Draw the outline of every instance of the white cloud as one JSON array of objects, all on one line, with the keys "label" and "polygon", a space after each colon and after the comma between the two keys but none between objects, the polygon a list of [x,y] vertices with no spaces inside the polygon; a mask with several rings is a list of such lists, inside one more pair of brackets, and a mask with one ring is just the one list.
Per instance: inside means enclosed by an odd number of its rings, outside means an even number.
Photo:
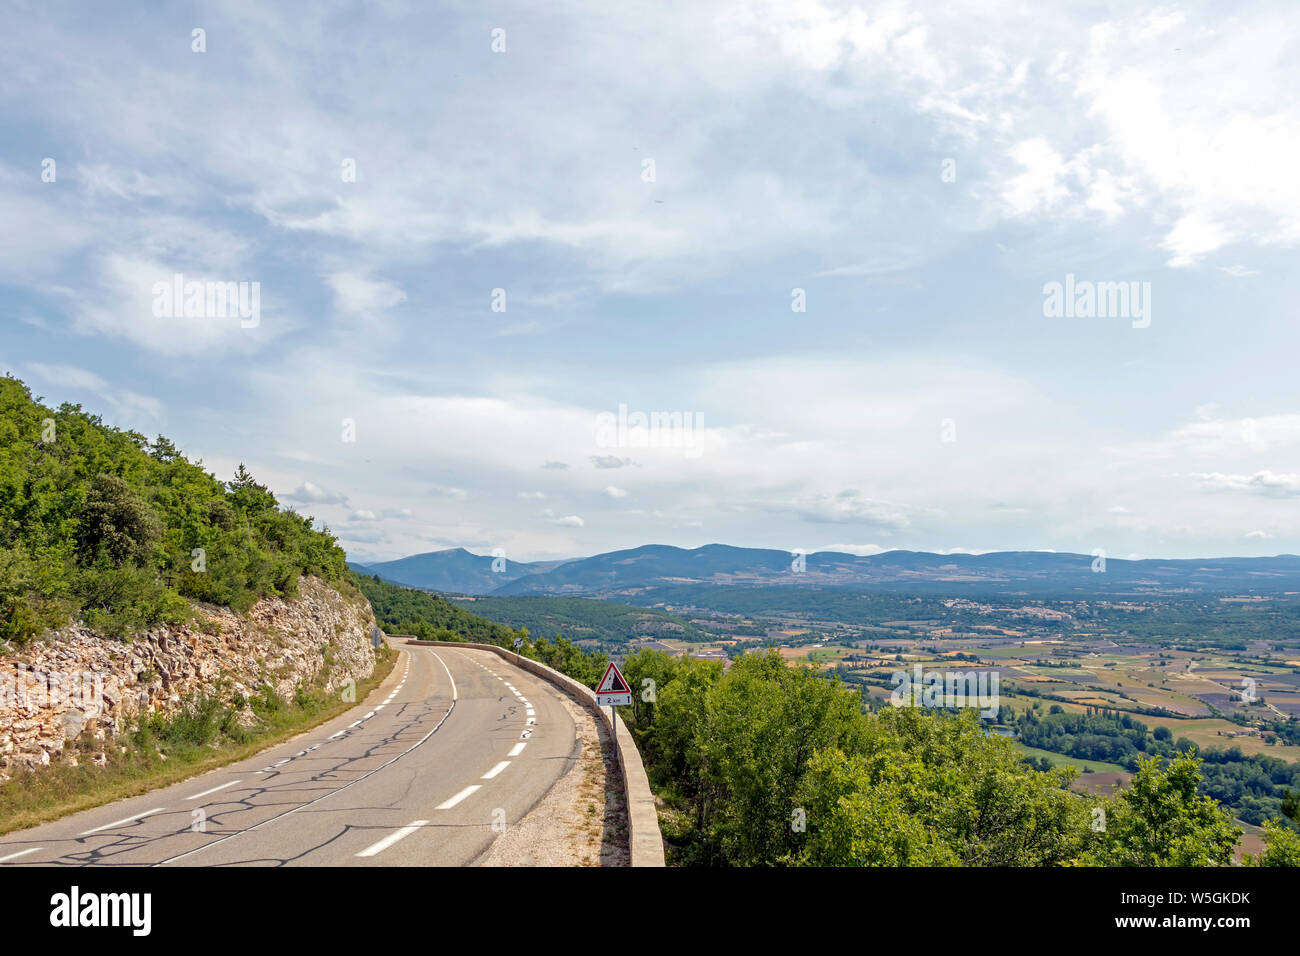
[{"label": "white cloud", "polygon": [[330,274],[326,280],[333,292],[336,306],[340,311],[350,315],[362,317],[373,317],[406,301],[408,295],[396,284],[382,279],[374,279],[364,274],[348,271]]},{"label": "white cloud", "polygon": [[135,427],[143,417],[155,421],[162,417],[162,404],[157,398],[114,386],[95,373],[75,366],[34,362],[27,366],[30,373],[38,380],[63,389],[90,393],[108,403],[115,411],[126,427]]},{"label": "white cloud", "polygon": [[1274,497],[1291,497],[1300,496],[1300,474],[1280,474],[1269,471],[1260,471],[1250,475],[1214,473],[1197,474],[1193,476],[1199,479],[1204,487],[1213,490],[1249,493]]},{"label": "white cloud", "polygon": [[291,494],[283,496],[285,499],[305,503],[331,505],[343,505],[347,503],[347,496],[334,493],[326,490],[309,481],[305,481],[294,490]]},{"label": "white cloud", "polygon": [[868,556],[881,553],[889,549],[887,549],[875,544],[832,544],[817,548],[816,552],[842,553],[860,556]]}]

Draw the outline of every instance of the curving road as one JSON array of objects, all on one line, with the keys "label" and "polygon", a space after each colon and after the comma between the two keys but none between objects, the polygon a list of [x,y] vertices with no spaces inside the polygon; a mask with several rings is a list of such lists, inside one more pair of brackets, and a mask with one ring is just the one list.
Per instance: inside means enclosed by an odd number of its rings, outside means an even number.
[{"label": "curving road", "polygon": [[363,703],[345,714],[247,760],[161,789],[0,837],[0,866],[267,866],[470,865],[487,850],[502,826],[515,824],[534,807],[578,757],[576,729],[557,688],[484,650],[416,647],[403,645],[392,674]]}]

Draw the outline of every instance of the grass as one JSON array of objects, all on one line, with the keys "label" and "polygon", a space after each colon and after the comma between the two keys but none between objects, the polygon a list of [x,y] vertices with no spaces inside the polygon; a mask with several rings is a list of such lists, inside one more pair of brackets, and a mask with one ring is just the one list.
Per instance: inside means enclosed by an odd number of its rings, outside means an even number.
[{"label": "grass", "polygon": [[1123,772],[1127,769],[1114,763],[1077,758],[1064,755],[1037,748],[1030,747],[1013,740],[1012,744],[1019,751],[1026,755],[1037,758],[1044,757],[1056,768],[1071,766],[1077,767],[1081,771],[1088,770],[1094,772]]},{"label": "grass", "polygon": [[388,676],[399,654],[387,646],[376,649],[376,666],[370,677],[358,682],[354,703],[303,688],[288,702],[268,692],[249,703],[259,720],[256,728],[242,728],[234,723],[230,707],[215,698],[192,699],[183,711],[167,719],[155,715],[119,737],[117,744],[127,746],[126,754],[110,749],[107,765],[100,767],[85,761],[104,746],[89,740],[65,743],[65,754],[71,749],[80,758],[78,767],[59,762],[35,772],[19,774],[0,785],[0,835],[48,822],[67,815],[171,785],[253,755],[315,727],[360,704]]}]

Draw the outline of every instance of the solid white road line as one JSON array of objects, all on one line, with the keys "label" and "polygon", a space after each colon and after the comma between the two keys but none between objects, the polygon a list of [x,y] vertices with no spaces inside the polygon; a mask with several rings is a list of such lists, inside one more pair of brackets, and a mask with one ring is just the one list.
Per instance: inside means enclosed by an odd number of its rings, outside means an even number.
[{"label": "solid white road line", "polygon": [[452,698],[453,702],[458,701],[458,691],[451,673],[444,660],[434,651],[434,656],[437,658],[444,668],[451,683],[453,693]]},{"label": "solid white road line", "polygon": [[[237,831],[200,847],[155,863],[153,867],[160,867],[211,848],[239,836],[259,829],[284,817],[308,808],[324,800],[331,798],[376,774],[422,745],[436,733],[451,715],[454,709],[457,695],[454,680],[452,680],[453,696],[452,705],[433,728],[428,731],[422,738],[410,747],[354,780],[311,801],[291,808],[246,829]],[[449,680],[451,671],[447,670]]]},{"label": "solid white road line", "polygon": [[0,858],[0,863],[6,862],[31,853],[38,851],[41,847],[32,847],[34,848],[25,849],[5,856]]},{"label": "solid white road line", "polygon": [[357,853],[356,857],[370,857],[374,856],[428,824],[427,820],[418,820],[405,827],[401,828],[362,851]]},{"label": "solid white road line", "polygon": [[228,788],[242,782],[239,780],[234,780],[194,795],[184,799],[189,800],[194,800]]},{"label": "solid white road line", "polygon": [[507,756],[512,757],[518,756],[523,751],[527,743],[521,742],[515,745],[509,752]]},{"label": "solid white road line", "polygon": [[507,760],[498,763],[490,770],[481,777],[481,779],[493,779],[505,769],[509,766],[511,761]]},{"label": "solid white road line", "polygon": [[166,808],[158,808],[127,818],[82,832],[80,836],[88,835],[125,824],[138,821],[148,816],[164,811]]},{"label": "solid white road line", "polygon": [[481,788],[481,785],[471,785],[435,808],[441,810],[450,809]]}]

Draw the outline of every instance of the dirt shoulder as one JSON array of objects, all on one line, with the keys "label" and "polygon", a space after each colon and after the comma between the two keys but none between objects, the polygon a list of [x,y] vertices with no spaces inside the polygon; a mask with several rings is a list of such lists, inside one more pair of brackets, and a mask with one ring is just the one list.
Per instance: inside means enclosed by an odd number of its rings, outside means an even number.
[{"label": "dirt shoulder", "polygon": [[576,724],[575,756],[570,767],[541,801],[520,822],[508,827],[478,861],[481,866],[628,866],[630,862],[623,781],[605,724],[565,694],[561,700]]}]

